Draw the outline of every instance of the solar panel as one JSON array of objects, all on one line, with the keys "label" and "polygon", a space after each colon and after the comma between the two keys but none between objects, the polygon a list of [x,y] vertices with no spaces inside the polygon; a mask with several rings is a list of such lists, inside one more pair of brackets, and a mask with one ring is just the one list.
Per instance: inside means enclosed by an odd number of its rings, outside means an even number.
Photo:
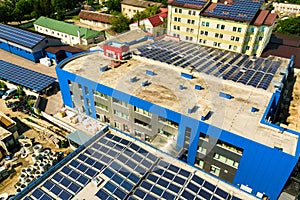
[{"label": "solar panel", "polygon": [[194,199],[194,195],[185,190],[186,191],[182,191],[184,192],[180,195],[183,197],[188,200],[193,199]]},{"label": "solar panel", "polygon": [[139,189],[136,189],[134,193],[134,195],[135,195],[141,198],[142,200],[144,198],[146,194],[143,190]]},{"label": "solar panel", "polygon": [[96,194],[97,197],[101,200],[114,200],[114,198],[110,196],[102,189],[100,189]]},{"label": "solar panel", "polygon": [[122,200],[125,199],[127,194],[126,195],[126,191],[125,193],[122,189],[118,188],[114,191],[114,193],[118,198]]},{"label": "solar panel", "polygon": [[177,185],[170,183],[168,187],[168,189],[176,193],[178,193],[180,191],[180,187],[177,186]]},{"label": "solar panel", "polygon": [[[0,78],[6,80],[7,80],[15,84],[23,86],[33,90],[39,92],[43,90],[55,82],[56,78],[51,77],[47,75],[31,70],[22,67],[2,60],[0,60]],[[17,73],[20,76],[16,76]]]},{"label": "solar panel", "polygon": [[24,30],[0,23],[0,38],[10,41],[14,43],[19,44],[25,47],[32,48],[38,44],[44,39],[47,37],[41,35]]},{"label": "solar panel", "polygon": [[216,186],[206,181],[205,182],[203,185],[203,187],[204,187],[213,192],[214,192],[214,191],[216,187]]},{"label": "solar panel", "polygon": [[53,198],[49,195],[39,188],[37,188],[32,194],[33,197],[39,200],[54,200],[54,198]]},{"label": "solar panel", "polygon": [[206,199],[210,199],[212,195],[213,194],[211,194],[208,192],[202,189],[201,189],[199,193],[199,195],[205,198]]},{"label": "solar panel", "polygon": [[187,188],[196,193],[197,194],[200,188],[196,185],[191,182],[189,182],[187,186]]}]

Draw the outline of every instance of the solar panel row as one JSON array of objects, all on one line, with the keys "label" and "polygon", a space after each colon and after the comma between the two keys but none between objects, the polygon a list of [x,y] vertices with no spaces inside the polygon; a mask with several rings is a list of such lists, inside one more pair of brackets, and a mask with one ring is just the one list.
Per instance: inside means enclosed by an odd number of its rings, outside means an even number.
[{"label": "solar panel row", "polygon": [[26,87],[35,91],[39,92],[43,90],[52,84],[56,79],[47,75],[31,70],[13,64],[2,60],[0,60],[0,78],[22,86]]},{"label": "solar panel row", "polygon": [[0,24],[0,38],[19,44],[25,47],[32,48],[44,39],[47,37],[34,33],[21,29],[13,27],[8,25],[2,24]]},{"label": "solar panel row", "polygon": [[253,62],[248,55],[237,54],[216,50],[185,42],[179,42],[167,40],[160,40],[153,43],[137,48],[141,52],[140,56],[167,63],[179,67],[193,69],[200,72],[223,78],[223,79],[241,83],[247,85],[258,88],[267,89],[271,81],[265,81],[261,84],[263,78],[266,73],[273,75],[275,74],[280,64],[280,61],[269,61],[262,58],[257,58]]}]

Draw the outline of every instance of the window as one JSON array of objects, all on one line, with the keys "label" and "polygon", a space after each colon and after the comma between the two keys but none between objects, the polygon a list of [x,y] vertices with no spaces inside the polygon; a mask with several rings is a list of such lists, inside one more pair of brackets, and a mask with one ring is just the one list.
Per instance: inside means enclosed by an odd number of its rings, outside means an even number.
[{"label": "window", "polygon": [[229,45],[229,49],[232,49],[232,45]]},{"label": "window", "polygon": [[196,11],[193,11],[193,15],[195,16],[196,15]]},{"label": "window", "polygon": [[214,42],[213,45],[213,46],[220,47],[221,43]]},{"label": "window", "polygon": [[246,50],[249,50],[250,48],[250,46],[246,46]]},{"label": "window", "polygon": [[179,12],[178,11],[177,7],[176,9],[175,7],[175,13]]},{"label": "window", "polygon": [[175,128],[178,128],[178,123],[175,122],[171,120],[169,120],[163,117],[159,116],[158,119],[159,121],[164,123],[165,124],[169,125]]},{"label": "window", "polygon": [[214,159],[215,159],[232,167],[233,167],[237,168],[239,164],[239,162],[235,161],[224,156],[217,153],[214,154]]},{"label": "window", "polygon": [[254,27],[251,27],[250,30],[251,33],[254,33]]},{"label": "window", "polygon": [[233,46],[233,50],[237,50],[237,46]]},{"label": "window", "polygon": [[149,112],[145,110],[138,107],[134,106],[134,111],[142,114],[150,117],[152,116],[152,113]]},{"label": "window", "polygon": [[191,22],[190,18],[189,20],[188,18],[187,23],[190,24]]},{"label": "window", "polygon": [[213,175],[219,176],[220,172],[220,168],[217,167],[213,165],[211,165],[210,169],[210,173],[215,174]]},{"label": "window", "polygon": [[188,12],[188,15],[191,15],[192,13],[192,11],[190,9]]},{"label": "window", "polygon": [[182,13],[182,9],[179,9],[179,13]]},{"label": "window", "polygon": [[119,122],[115,121],[114,124],[116,128],[120,129],[121,126]]},{"label": "window", "polygon": [[195,24],[195,20],[193,20],[192,19],[191,24]]},{"label": "window", "polygon": [[262,27],[262,32],[266,31],[265,30],[265,27]]},{"label": "window", "polygon": [[134,119],[134,123],[136,124],[144,127],[150,129],[152,128],[150,124],[147,123],[137,119]]},{"label": "window", "polygon": [[238,28],[238,32],[242,32],[242,28]]},{"label": "window", "polygon": [[103,110],[108,112],[108,106],[105,105],[98,102],[95,102],[95,106]]},{"label": "window", "polygon": [[136,13],[136,10],[133,10],[134,13]]},{"label": "window", "polygon": [[88,96],[89,92],[88,87],[84,86],[86,96],[87,94]]},{"label": "window", "polygon": [[205,26],[206,24],[206,27],[209,27],[209,22],[206,22]]},{"label": "window", "polygon": [[223,38],[223,34],[215,33],[215,37],[218,38]]},{"label": "window", "polygon": [[233,27],[233,31],[236,32],[237,31],[237,27]]},{"label": "window", "polygon": [[207,36],[208,35],[208,31],[201,31],[200,34],[202,35],[206,35]]},{"label": "window", "polygon": [[231,41],[234,41],[235,39],[235,37],[233,36],[231,36]]},{"label": "window", "polygon": [[201,26],[205,26],[205,22],[200,23],[203,25]]},{"label": "window", "polygon": [[174,21],[177,21],[177,17],[174,17]]},{"label": "window", "polygon": [[235,41],[239,41],[239,37],[237,37],[236,36]]},{"label": "window", "polygon": [[129,120],[129,116],[126,114],[120,111],[114,109],[114,113],[115,115],[124,119]]},{"label": "window", "polygon": [[225,25],[217,24],[217,29],[223,29],[221,30],[225,29]]},{"label": "window", "polygon": [[259,41],[262,41],[263,37],[261,36],[259,36],[258,40],[259,38]]},{"label": "window", "polygon": [[102,98],[107,100],[108,98],[108,96],[100,92],[96,91],[94,91],[94,95],[95,95]]},{"label": "window", "polygon": [[178,26],[174,25],[174,30],[180,30],[180,26]]},{"label": "window", "polygon": [[186,32],[189,32],[190,30],[190,28],[186,28]]},{"label": "window", "polygon": [[123,107],[127,107],[129,105],[127,103],[122,101],[115,98],[113,98],[113,103],[123,106]]}]

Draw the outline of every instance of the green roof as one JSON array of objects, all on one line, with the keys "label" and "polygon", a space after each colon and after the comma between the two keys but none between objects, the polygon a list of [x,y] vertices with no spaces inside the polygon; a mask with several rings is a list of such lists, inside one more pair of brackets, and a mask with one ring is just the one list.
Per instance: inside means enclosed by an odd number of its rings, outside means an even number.
[{"label": "green roof", "polygon": [[101,34],[101,32],[89,29],[90,28],[81,27],[76,25],[53,19],[41,16],[34,22],[34,24],[51,29],[57,31],[61,32],[78,37],[77,31],[78,31],[79,29],[81,38],[86,39],[92,38],[97,36]]}]

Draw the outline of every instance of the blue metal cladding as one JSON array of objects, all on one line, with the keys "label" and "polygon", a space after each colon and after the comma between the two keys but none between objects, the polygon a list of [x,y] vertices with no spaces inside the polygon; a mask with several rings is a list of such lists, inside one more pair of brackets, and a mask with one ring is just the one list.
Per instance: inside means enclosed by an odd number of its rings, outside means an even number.
[{"label": "blue metal cladding", "polygon": [[6,43],[7,42],[0,42],[0,48],[9,52],[17,55],[30,60],[34,62],[39,62],[39,59],[43,57],[43,53],[44,52],[40,51],[33,53],[20,48],[14,46]]},{"label": "blue metal cladding", "polygon": [[[187,161],[189,165],[194,165],[200,132],[204,133],[208,135],[243,149],[243,154],[241,159],[234,179],[233,184],[238,187],[242,184],[247,185],[253,189],[252,194],[256,195],[257,192],[261,192],[266,194],[272,199],[277,199],[283,187],[297,162],[299,153],[299,141],[298,143],[296,156],[289,155],[277,149],[268,147],[254,141],[249,140],[233,133],[229,132],[195,119],[151,103],[101,84],[96,83],[58,68],[56,69],[63,100],[65,105],[72,107],[72,101],[68,84],[68,80],[76,82],[82,85],[82,87],[87,86],[89,89],[89,94],[93,94],[90,91],[95,90],[123,101],[132,105],[137,106],[143,109],[178,123],[179,124],[178,131],[177,142],[179,146],[183,147],[185,135],[186,127],[191,128],[190,143]],[[279,99],[277,96],[281,94],[276,92],[273,96],[267,109],[275,108]],[[95,117],[95,109],[92,95],[90,96],[86,96],[86,98],[90,98],[91,102],[92,116]],[[267,110],[264,116],[266,116]]]}]

